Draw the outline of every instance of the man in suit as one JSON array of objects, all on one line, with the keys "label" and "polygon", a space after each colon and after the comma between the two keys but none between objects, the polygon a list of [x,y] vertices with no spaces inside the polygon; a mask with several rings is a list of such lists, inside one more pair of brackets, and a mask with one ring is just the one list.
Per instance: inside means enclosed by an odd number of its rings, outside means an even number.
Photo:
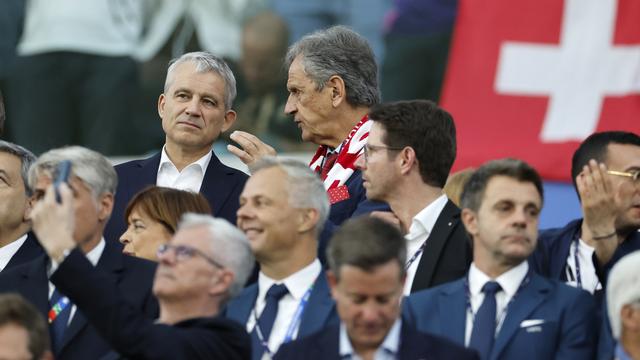
[{"label": "man in suit", "polygon": [[421,359],[477,359],[477,354],[442,338],[417,332],[413,326],[400,318],[401,301],[406,273],[404,268],[407,254],[404,240],[397,228],[380,219],[369,217],[348,220],[334,235],[328,249],[330,269],[327,274],[341,322],[314,334],[283,346],[276,359]]},{"label": "man in suit", "polygon": [[[172,240],[158,249],[159,263],[153,284],[153,292],[160,302],[160,317],[154,322],[127,301],[127,293],[118,287],[106,274],[95,269],[73,240],[73,219],[69,216],[74,200],[68,187],[63,184],[60,188],[62,199],[61,205],[56,202],[53,188],[49,186],[44,202],[34,207],[34,228],[50,257],[60,264],[50,280],[67,295],[86,315],[90,322],[119,355],[127,358],[146,359],[248,359],[250,355],[250,338],[241,325],[223,318],[215,317],[223,304],[240,291],[250,272],[254,261],[246,237],[236,228],[223,219],[215,219],[208,215],[188,214],[183,217]],[[114,354],[108,354],[113,358],[121,358]]]},{"label": "man in suit", "polygon": [[543,198],[541,179],[535,170],[521,160],[503,159],[488,162],[475,171],[466,185],[462,195],[462,221],[473,240],[474,258],[467,276],[457,281],[413,294],[407,301],[407,312],[414,320],[419,330],[447,337],[457,343],[478,350],[482,360],[515,359],[590,359],[594,357],[596,328],[594,300],[588,293],[568,286],[558,281],[546,279],[530,271],[526,260],[536,246],[538,220]]},{"label": "man in suit", "polygon": [[367,197],[372,200],[384,201],[389,204],[393,213],[375,212],[374,216],[381,216],[397,224],[405,235],[408,258],[406,265],[407,277],[404,291],[405,295],[460,278],[465,274],[472,259],[471,245],[460,219],[460,209],[442,192],[456,155],[456,139],[455,126],[451,115],[431,101],[416,100],[377,105],[372,108],[369,116],[373,123],[368,141],[364,148],[364,155],[355,164],[362,171]]},{"label": "man in suit", "polygon": [[28,216],[31,206],[29,198],[31,193],[28,183],[28,172],[29,168],[36,158],[30,151],[16,144],[0,140],[0,272],[31,260],[43,254],[42,248],[30,231],[31,226]]},{"label": "man in suit", "polygon": [[[155,268],[154,263],[144,260],[123,255],[115,244],[104,240],[102,233],[113,207],[113,196],[117,181],[117,175],[110,163],[105,157],[89,149],[75,146],[50,150],[39,157],[31,167],[29,173],[29,185],[34,191],[34,201],[39,202],[57,175],[58,166],[63,160],[71,161],[71,170],[68,182],[73,192],[73,205],[70,209],[75,227],[72,234],[74,244],[104,276],[114,282],[125,295],[127,302],[137,310],[145,313],[147,317],[152,319],[157,316],[157,302],[151,292],[152,279]],[[60,260],[42,255],[34,260],[13,268],[0,274],[0,292],[18,292],[37,307],[42,314],[49,317],[53,351],[56,359],[88,359],[99,358],[111,349],[94,327],[88,324],[85,314],[74,303],[69,301],[65,293],[50,282],[50,276],[59,266]],[[56,236],[60,234],[53,231],[48,236]]]},{"label": "man in suit", "polygon": [[231,107],[236,94],[236,83],[233,73],[223,60],[209,53],[204,52],[186,53],[174,60],[168,68],[164,91],[160,96],[158,102],[158,110],[166,137],[165,145],[159,153],[147,159],[133,161],[115,166],[120,180],[116,194],[113,215],[105,232],[106,239],[117,241],[127,228],[124,211],[128,202],[137,192],[150,185],[156,185],[200,192],[209,200],[214,216],[223,218],[235,225],[239,195],[247,178],[243,172],[224,165],[212,151],[212,145],[219,135],[233,124],[236,118],[236,112]]},{"label": "man in suit", "polygon": [[608,272],[618,260],[626,254],[640,249],[640,145],[640,137],[635,133],[616,131],[608,131],[593,134],[583,141],[573,155],[572,164],[572,178],[581,202],[583,218],[572,221],[563,228],[551,229],[541,232],[538,247],[530,259],[530,263],[533,269],[542,275],[565,282],[569,284],[596,294],[596,298],[599,302],[606,283]]},{"label": "man in suit", "polygon": [[37,309],[20,296],[16,294],[2,294],[0,297],[0,359],[18,359],[53,360],[53,355],[50,349],[50,345],[49,336],[46,323],[44,319]]},{"label": "man in suit", "polygon": [[305,164],[295,161],[264,157],[252,166],[252,177],[248,180],[240,198],[240,207],[238,211],[238,226],[248,237],[252,251],[260,266],[257,283],[245,288],[239,296],[230,302],[226,310],[226,317],[246,325],[247,332],[251,333],[253,344],[253,359],[260,359],[266,353],[270,355],[275,354],[281,344],[317,331],[332,322],[337,322],[334,304],[329,292],[328,284],[317,256],[317,237],[328,215],[329,207],[327,196],[321,181]]},{"label": "man in suit", "polygon": [[[362,153],[371,124],[367,115],[371,106],[380,101],[377,79],[377,66],[370,46],[362,36],[343,26],[335,26],[328,29],[315,32],[304,37],[290,47],[286,55],[285,66],[288,70],[287,88],[290,93],[284,110],[300,128],[302,140],[320,146],[309,164],[311,168],[321,176],[331,204],[329,219],[320,238],[320,256],[323,257],[327,242],[333,230],[348,218],[378,210],[388,210],[388,205],[367,201],[362,183],[361,172],[356,169],[355,162]],[[251,134],[236,130],[230,136],[240,147],[228,146],[229,150],[248,165],[264,155],[275,155],[275,150]]]}]

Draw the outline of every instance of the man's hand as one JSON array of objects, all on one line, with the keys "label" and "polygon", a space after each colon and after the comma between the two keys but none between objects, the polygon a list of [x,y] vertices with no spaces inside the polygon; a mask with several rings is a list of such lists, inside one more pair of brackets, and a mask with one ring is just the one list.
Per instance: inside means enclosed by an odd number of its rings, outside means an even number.
[{"label": "man's hand", "polygon": [[230,135],[230,139],[236,142],[241,148],[231,145],[227,146],[228,151],[238,157],[242,162],[248,166],[254,163],[262,157],[268,155],[275,156],[276,152],[274,148],[263,142],[255,136],[249,133],[242,131],[235,131]]},{"label": "man's hand", "polygon": [[62,261],[66,250],[70,250],[74,248],[76,244],[73,238],[75,216],[73,206],[73,195],[70,189],[66,183],[62,183],[59,187],[61,202],[59,205],[55,199],[55,191],[53,185],[49,185],[43,199],[36,204],[30,215],[33,225],[33,229],[37,236],[41,244],[51,259],[57,262]]},{"label": "man's hand", "polygon": [[578,191],[580,195],[582,208],[584,219],[582,235],[583,240],[595,247],[596,256],[601,264],[605,264],[610,260],[618,245],[618,238],[615,227],[615,222],[617,215],[617,207],[615,203],[613,186],[609,178],[606,173],[606,164],[599,164],[594,160],[590,160],[588,165],[585,165],[582,172],[577,176],[576,180]]}]

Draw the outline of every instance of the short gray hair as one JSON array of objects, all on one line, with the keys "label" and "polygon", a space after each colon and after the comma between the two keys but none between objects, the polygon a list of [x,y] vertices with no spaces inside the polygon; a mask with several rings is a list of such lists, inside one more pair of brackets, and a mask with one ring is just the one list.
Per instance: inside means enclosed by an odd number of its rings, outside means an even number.
[{"label": "short gray hair", "polygon": [[0,153],[7,153],[15,156],[21,160],[21,175],[25,188],[26,195],[29,196],[32,194],[32,189],[29,185],[28,179],[29,171],[30,166],[36,161],[35,155],[30,151],[23,147],[13,143],[1,140],[0,141]]},{"label": "short gray hair", "polygon": [[318,213],[319,217],[316,229],[318,233],[322,230],[324,224],[328,217],[330,205],[324,186],[318,175],[311,170],[307,165],[299,161],[291,159],[283,159],[271,156],[264,156],[254,164],[250,168],[252,175],[261,170],[276,167],[281,168],[287,175],[287,187],[289,195],[289,204],[295,208],[314,208]]},{"label": "short gray hair", "polygon": [[229,290],[229,298],[236,296],[243,288],[253,269],[255,263],[255,259],[249,245],[249,242],[245,234],[226,220],[221,218],[215,218],[209,215],[190,213],[183,215],[178,225],[178,231],[183,229],[201,226],[206,227],[210,235],[212,253],[216,254],[214,259],[224,266],[230,269],[234,274],[234,281]]},{"label": "short gray hair", "polygon": [[170,61],[166,77],[164,88],[164,93],[168,92],[169,88],[173,82],[173,72],[178,65],[187,62],[191,62],[195,64],[197,73],[201,73],[212,72],[217,74],[224,80],[225,86],[224,103],[225,101],[225,110],[231,109],[234,100],[237,94],[236,85],[236,81],[232,71],[224,60],[208,52],[190,52],[183,55]]},{"label": "short gray hair", "polygon": [[314,82],[318,91],[323,89],[330,77],[336,75],[342,78],[346,88],[347,102],[353,106],[365,106],[369,107],[380,102],[380,92],[378,86],[378,79],[377,68],[373,52],[366,39],[345,26],[334,26],[328,29],[316,31],[303,37],[289,48],[285,60],[285,65],[287,69],[298,55],[302,55],[302,62],[305,72]]},{"label": "short gray hair", "polygon": [[80,146],[69,146],[50,150],[42,154],[31,167],[29,171],[29,186],[34,189],[39,176],[45,175],[53,179],[56,175],[57,166],[63,161],[68,159],[71,163],[71,173],[84,182],[91,191],[97,201],[101,195],[109,193],[115,195],[117,184],[117,174],[110,162],[104,156],[97,152]]},{"label": "short gray hair", "polygon": [[619,339],[622,332],[622,325],[620,317],[620,312],[624,305],[632,305],[640,307],[640,251],[636,251],[625,256],[616,263],[610,272],[606,288],[607,309],[613,335],[615,339]]}]

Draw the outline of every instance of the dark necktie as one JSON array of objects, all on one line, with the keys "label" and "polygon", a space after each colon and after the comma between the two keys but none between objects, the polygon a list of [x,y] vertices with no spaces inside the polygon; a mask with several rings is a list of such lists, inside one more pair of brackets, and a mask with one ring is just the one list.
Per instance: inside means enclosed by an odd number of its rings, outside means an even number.
[{"label": "dark necktie", "polygon": [[254,360],[261,359],[264,351],[264,347],[259,338],[256,331],[258,326],[262,335],[262,340],[267,344],[277,315],[279,302],[281,298],[287,294],[288,290],[284,284],[275,284],[270,287],[265,296],[266,304],[257,322],[256,326],[252,332],[253,346],[254,346],[253,357]]},{"label": "dark necktie", "polygon": [[331,152],[333,153],[328,153],[325,157],[321,170],[320,175],[321,180],[325,180],[327,176],[328,173],[331,169],[335,163],[338,157],[338,152]]},{"label": "dark necktie", "polygon": [[[57,314],[54,319],[49,325],[50,334],[52,343],[52,347],[54,354],[58,354],[61,349],[64,337],[64,333],[67,327],[70,315],[72,304],[70,303],[64,304],[59,301],[65,297],[55,288],[50,300],[50,312],[58,313]],[[60,309],[61,307],[61,311],[57,312],[55,308]],[[51,313],[49,317],[51,319]]]},{"label": "dark necktie", "polygon": [[489,281],[483,286],[482,291],[485,295],[484,299],[474,318],[473,327],[469,344],[469,347],[478,351],[482,360],[489,360],[495,337],[496,323],[496,303],[495,294],[501,290],[501,286],[496,281]]}]

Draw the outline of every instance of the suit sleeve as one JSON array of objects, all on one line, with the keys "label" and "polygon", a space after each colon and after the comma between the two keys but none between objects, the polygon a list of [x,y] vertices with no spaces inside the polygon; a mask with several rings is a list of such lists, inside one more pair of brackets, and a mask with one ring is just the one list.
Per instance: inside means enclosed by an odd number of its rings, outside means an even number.
[{"label": "suit sleeve", "polygon": [[596,322],[596,308],[594,300],[587,292],[580,290],[573,291],[578,296],[573,296],[573,300],[567,297],[567,310],[562,321],[562,328],[555,358],[556,360],[564,359],[568,360],[575,359],[594,359],[597,342],[597,337],[598,325]]},{"label": "suit sleeve", "polygon": [[238,359],[242,358],[243,348],[250,347],[248,335],[242,333],[238,337],[237,327],[223,319],[206,327],[180,327],[154,323],[124,300],[116,284],[109,278],[94,268],[81,252],[77,249],[69,254],[52,276],[51,280],[61,292],[65,294],[85,314],[89,321],[115,350],[125,356],[135,358],[172,359],[207,359],[211,358]]}]

